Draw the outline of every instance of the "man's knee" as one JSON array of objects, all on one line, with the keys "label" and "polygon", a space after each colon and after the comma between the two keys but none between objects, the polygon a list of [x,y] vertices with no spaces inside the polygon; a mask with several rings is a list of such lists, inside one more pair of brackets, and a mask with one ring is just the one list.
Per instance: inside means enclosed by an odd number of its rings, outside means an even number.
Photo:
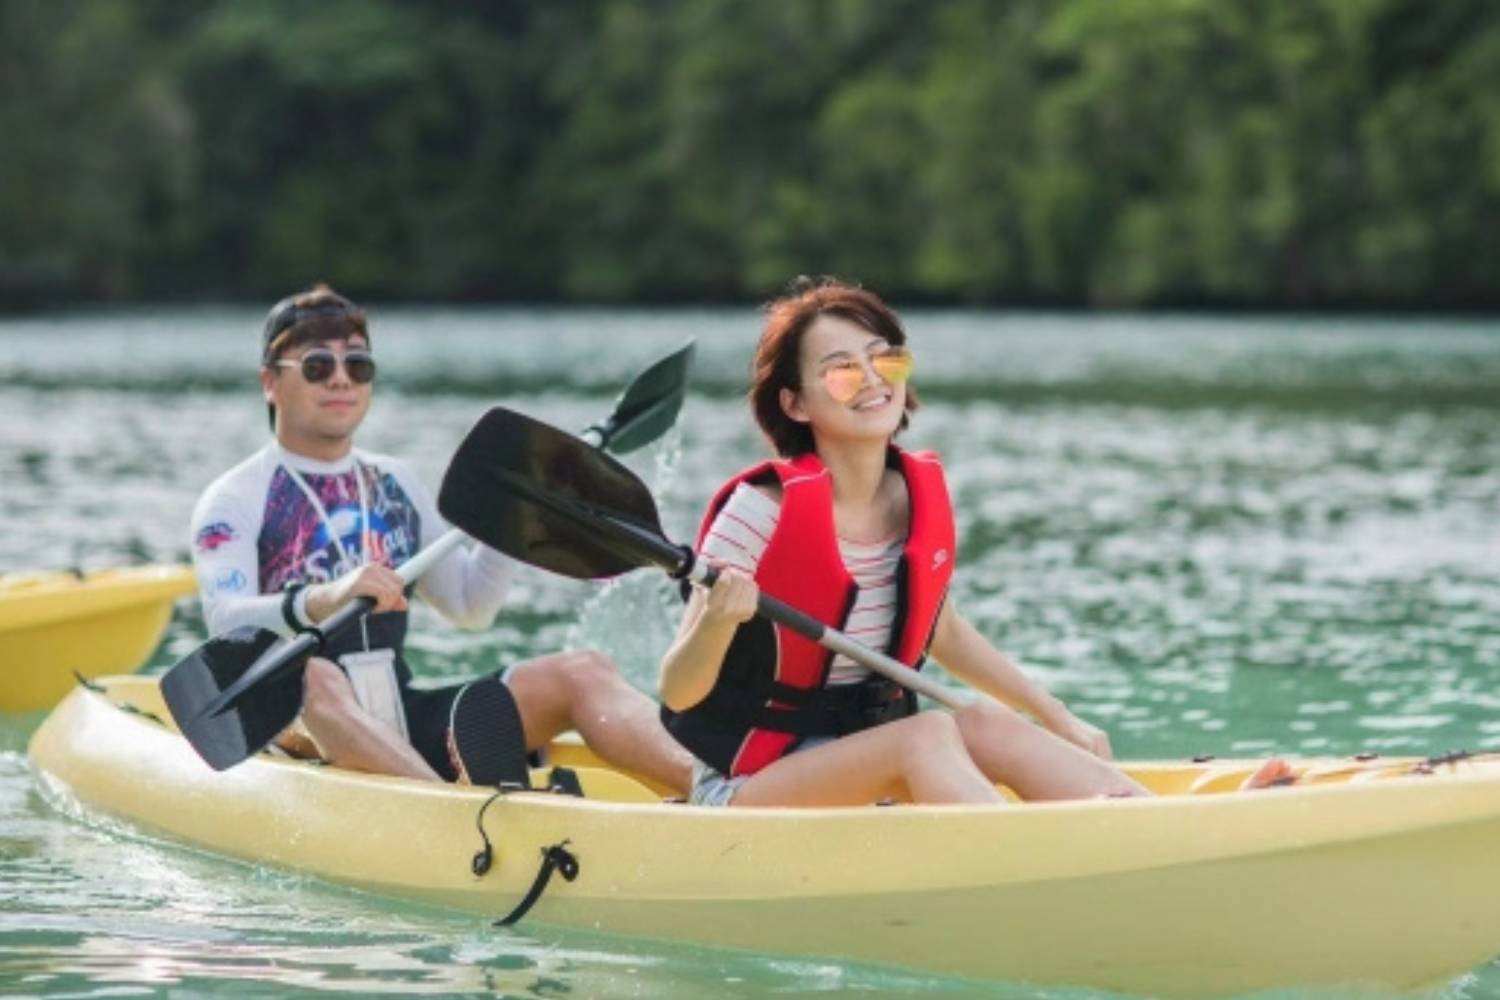
[{"label": "man's knee", "polygon": [[578,705],[588,703],[593,695],[614,689],[624,682],[611,660],[603,654],[593,650],[577,650],[546,655],[518,664],[506,673],[504,680],[516,699],[529,734],[542,734],[561,726],[566,726]]},{"label": "man's knee", "polygon": [[573,693],[599,690],[623,682],[618,670],[611,658],[596,650],[585,649],[559,654],[557,669],[559,674]]}]

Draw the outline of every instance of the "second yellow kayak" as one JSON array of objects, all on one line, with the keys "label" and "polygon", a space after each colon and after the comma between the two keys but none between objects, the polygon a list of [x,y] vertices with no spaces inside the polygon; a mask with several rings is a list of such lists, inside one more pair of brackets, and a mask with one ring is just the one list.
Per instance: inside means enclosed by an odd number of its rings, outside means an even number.
[{"label": "second yellow kayak", "polygon": [[197,585],[190,567],[162,565],[102,570],[82,575],[63,572],[0,575],[0,711],[32,711],[52,707],[76,683],[75,672],[86,677],[132,671],[143,665],[156,647],[169,620],[175,599],[193,592]]}]

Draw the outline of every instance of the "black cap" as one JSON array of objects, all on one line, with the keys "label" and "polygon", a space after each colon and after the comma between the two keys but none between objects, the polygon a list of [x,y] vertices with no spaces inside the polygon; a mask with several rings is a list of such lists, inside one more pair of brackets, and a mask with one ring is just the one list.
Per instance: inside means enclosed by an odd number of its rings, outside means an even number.
[{"label": "black cap", "polygon": [[349,299],[335,292],[325,284],[319,284],[310,290],[286,297],[276,303],[269,311],[263,326],[261,342],[263,364],[271,362],[273,350],[284,332],[307,320],[322,317],[348,317],[358,332],[368,340],[368,333],[364,312]]}]

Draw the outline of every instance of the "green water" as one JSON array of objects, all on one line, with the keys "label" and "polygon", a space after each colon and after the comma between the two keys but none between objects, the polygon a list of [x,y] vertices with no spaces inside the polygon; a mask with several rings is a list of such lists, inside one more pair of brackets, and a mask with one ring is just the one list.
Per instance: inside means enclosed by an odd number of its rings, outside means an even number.
[{"label": "green water", "polygon": [[[1081,713],[1108,727],[1119,755],[1419,753],[1500,748],[1500,332],[1491,323],[1317,319],[1126,318],[914,312],[908,315],[924,405],[907,440],[945,454],[960,519],[959,607]],[[985,986],[859,967],[687,949],[542,928],[496,931],[482,921],[371,898],[299,877],[222,862],[91,822],[42,794],[23,753],[38,717],[0,716],[0,993],[59,997],[264,995],[316,992],[563,996],[1039,996],[1027,986]],[[258,311],[225,308],[0,320],[0,570],[187,560],[186,522],[199,489],[265,440],[254,370]],[[377,310],[373,344],[383,363],[381,389],[361,443],[410,457],[433,484],[468,424],[489,401],[514,405],[567,428],[590,423],[637,367],[694,335],[700,353],[679,433],[631,461],[655,487],[670,534],[689,536],[706,493],[727,473],[763,454],[738,395],[756,325],[755,312],[459,311],[408,308]],[[662,581],[643,573],[601,590],[524,571],[493,630],[459,634],[421,608],[412,647],[424,675],[449,678],[581,641],[605,647],[643,687],[675,623],[675,601]],[[202,640],[201,618],[184,603],[152,665],[164,668]],[[1491,964],[1445,988],[1452,998],[1500,997],[1500,965]],[[1099,994],[1052,990],[1046,997],[1089,998]]]}]

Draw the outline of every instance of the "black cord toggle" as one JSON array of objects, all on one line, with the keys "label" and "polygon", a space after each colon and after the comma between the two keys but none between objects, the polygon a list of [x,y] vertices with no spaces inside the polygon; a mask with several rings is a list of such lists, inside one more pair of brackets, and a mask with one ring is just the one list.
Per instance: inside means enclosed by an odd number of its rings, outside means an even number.
[{"label": "black cord toggle", "polygon": [[471,860],[471,871],[477,877],[482,876],[488,872],[492,866],[494,853],[491,843],[483,827],[483,820],[485,812],[493,802],[505,793],[506,789],[498,789],[483,803],[476,817],[476,828],[483,842],[482,848],[474,854]]}]

